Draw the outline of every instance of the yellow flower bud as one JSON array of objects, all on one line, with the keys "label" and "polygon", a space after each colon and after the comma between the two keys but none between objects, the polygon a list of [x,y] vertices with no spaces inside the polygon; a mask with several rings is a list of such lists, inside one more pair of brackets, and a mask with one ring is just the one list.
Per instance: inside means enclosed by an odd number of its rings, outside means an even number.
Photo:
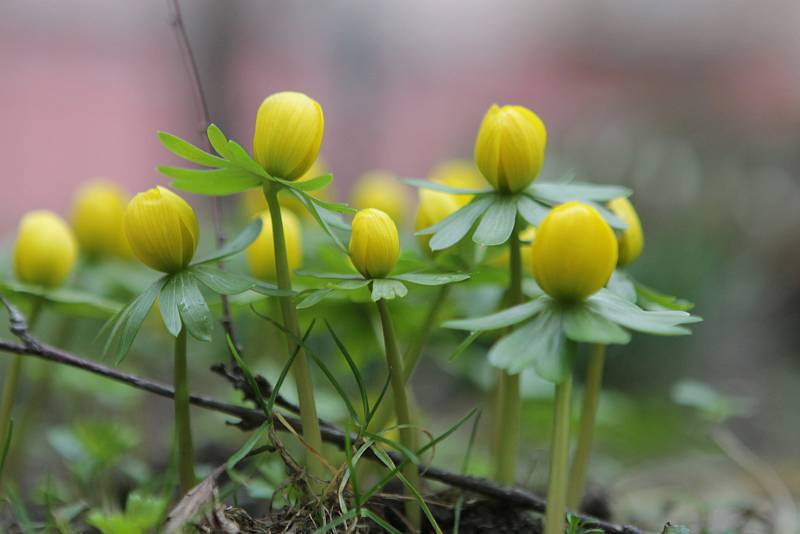
[{"label": "yellow flower bud", "polygon": [[504,192],[517,192],[526,188],[537,176],[543,164],[546,144],[546,129],[539,117],[530,110],[522,106],[499,106],[494,103],[485,115],[476,139],[474,154],[476,164],[483,175],[495,189]]},{"label": "yellow flower bud", "polygon": [[[263,212],[257,216],[261,218],[262,224],[262,230],[258,237],[247,249],[246,254],[249,267],[253,276],[265,280],[275,280],[277,276],[275,261],[274,238],[272,222],[268,212]],[[302,260],[302,237],[300,220],[289,210],[284,207],[281,211],[288,264],[290,272],[300,267]]]},{"label": "yellow flower bud", "polygon": [[[437,166],[431,171],[430,176],[431,181],[457,188],[480,189],[490,186],[476,168],[473,162],[462,160],[451,160],[443,163]],[[473,195],[463,194],[454,194],[453,197],[457,202],[460,208],[472,201]]]},{"label": "yellow flower bud", "polygon": [[[261,188],[254,188],[248,190],[243,193],[243,208],[244,212],[248,218],[253,218],[263,212],[269,210]],[[300,217],[313,218],[312,216],[298,198],[286,190],[281,190],[278,196],[279,202],[283,207],[287,207]],[[328,173],[328,168],[320,156],[305,174],[296,180],[298,182],[306,181]],[[329,194],[328,187],[309,192],[310,195],[325,200],[329,200]]]},{"label": "yellow flower bud", "polygon": [[[455,195],[450,194],[427,189],[419,189],[419,202],[415,219],[415,231],[418,231],[437,223],[459,209],[462,205],[459,198]],[[423,252],[432,256],[433,252],[428,245],[433,235],[421,235],[417,237]]]},{"label": "yellow flower bud", "polygon": [[188,203],[170,190],[158,186],[138,194],[129,202],[124,215],[124,229],[129,244],[135,256],[144,264],[156,270],[167,273],[173,273],[181,270],[189,264],[195,252],[199,238],[199,227],[194,211]]},{"label": "yellow flower bud", "polygon": [[619,247],[619,255],[618,262],[619,266],[623,266],[633,263],[640,255],[643,249],[644,243],[644,236],[640,220],[636,211],[631,202],[626,198],[618,198],[609,202],[608,206],[611,211],[626,223],[627,227],[618,237]]},{"label": "yellow flower bud", "polygon": [[585,203],[572,201],[553,208],[538,227],[532,249],[532,265],[534,277],[541,288],[553,298],[562,301],[578,301],[583,300],[598,291],[607,283],[617,263],[618,249],[614,233],[596,209]]},{"label": "yellow flower bud", "polygon": [[24,283],[52,288],[62,284],[73,268],[77,257],[78,246],[75,237],[67,224],[57,215],[49,211],[37,210],[25,214],[21,220],[14,249],[14,266],[16,277]]},{"label": "yellow flower bud", "polygon": [[352,232],[349,247],[350,257],[355,268],[366,278],[382,278],[388,275],[394,267],[399,256],[400,250],[397,228],[393,220],[385,212],[369,207],[358,212],[352,222]]},{"label": "yellow flower bud", "polygon": [[253,145],[254,159],[272,176],[286,180],[295,180],[308,171],[318,156],[324,130],[324,120],[323,111],[319,103],[302,93],[296,92],[279,92],[267,97],[259,107],[256,118]]},{"label": "yellow flower bud", "polygon": [[356,208],[361,209],[374,208],[384,212],[397,224],[401,224],[409,210],[407,190],[392,174],[384,171],[372,171],[363,175],[355,186],[352,195],[352,205]]},{"label": "yellow flower bud", "polygon": [[114,255],[127,258],[131,256],[131,251],[123,231],[123,221],[127,198],[121,189],[109,182],[94,182],[85,185],[79,191],[74,200],[72,214],[72,225],[79,244],[82,251],[92,255]]}]

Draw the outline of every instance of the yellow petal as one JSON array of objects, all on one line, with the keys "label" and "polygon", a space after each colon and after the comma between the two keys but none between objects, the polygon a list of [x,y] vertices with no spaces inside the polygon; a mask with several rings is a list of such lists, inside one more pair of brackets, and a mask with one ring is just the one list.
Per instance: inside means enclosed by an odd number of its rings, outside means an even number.
[{"label": "yellow petal", "polygon": [[631,264],[640,256],[644,245],[644,238],[642,226],[637,213],[631,202],[626,198],[618,198],[609,202],[608,206],[611,211],[626,223],[627,227],[618,237],[619,247],[619,254],[618,265],[623,266]]},{"label": "yellow petal", "polygon": [[199,227],[193,208],[179,196],[163,187],[157,187],[138,194],[131,200],[125,212],[124,223],[125,233],[134,255],[144,264],[156,270],[167,273],[177,272],[189,264],[194,255],[199,239]]},{"label": "yellow petal", "polygon": [[126,258],[131,257],[131,251],[124,234],[123,225],[124,214],[127,201],[125,193],[113,183],[101,181],[87,183],[78,192],[73,203],[72,218],[72,225],[81,249],[85,253],[92,255],[118,256]]},{"label": "yellow petal", "polygon": [[500,106],[493,104],[485,115],[477,135],[474,152],[476,165],[488,182],[499,191],[516,192],[523,190],[537,177],[543,164],[546,145],[546,129],[540,118],[530,110],[522,106]]},{"label": "yellow petal", "polygon": [[532,249],[532,265],[534,277],[541,288],[552,297],[561,301],[578,301],[586,298],[605,286],[617,263],[618,249],[615,234],[593,206],[579,202],[569,202],[552,209],[537,229]]},{"label": "yellow petal", "polygon": [[324,116],[320,104],[301,92],[281,92],[268,96],[259,107],[256,118],[253,143],[253,154],[255,159],[270,175],[287,180],[295,180],[307,172],[317,158],[321,144],[324,130]]},{"label": "yellow petal", "polygon": [[351,260],[356,269],[366,278],[383,278],[391,272],[395,265],[399,256],[400,249],[397,228],[393,220],[385,213],[375,208],[368,208],[358,212],[352,222],[352,230],[349,248]]}]

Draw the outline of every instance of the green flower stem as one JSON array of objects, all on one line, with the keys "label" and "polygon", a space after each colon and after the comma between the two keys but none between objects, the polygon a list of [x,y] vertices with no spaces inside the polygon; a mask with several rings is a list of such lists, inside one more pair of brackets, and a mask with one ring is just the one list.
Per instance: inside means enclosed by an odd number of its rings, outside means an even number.
[{"label": "green flower stem", "polygon": [[582,404],[580,424],[577,445],[574,455],[570,472],[567,496],[567,504],[570,509],[578,510],[583,495],[584,485],[591,453],[595,422],[602,381],[606,348],[605,344],[595,344],[589,357],[587,372]]},{"label": "green flower stem", "polygon": [[[404,384],[408,383],[418,363],[431,332],[436,323],[439,312],[449,293],[449,285],[439,286],[437,295],[420,326],[420,331],[404,354],[403,366]],[[375,417],[370,425],[371,428],[382,429],[386,427],[393,411],[393,397],[387,397],[381,404]],[[409,403],[413,407],[414,402],[410,391],[408,391]]]},{"label": "green flower stem", "polygon": [[[22,369],[23,359],[22,355],[13,355],[8,367],[3,385],[2,396],[0,399],[0,455],[9,437],[9,433],[11,429],[12,411]],[[39,318],[43,302],[40,298],[35,298],[32,303],[32,307],[27,322],[29,331],[33,330]],[[0,471],[0,482],[2,479],[2,471]]]},{"label": "green flower stem", "polygon": [[195,486],[196,482],[193,460],[193,447],[189,406],[189,394],[187,372],[187,334],[184,326],[176,338],[174,348],[174,386],[175,390],[174,403],[175,430],[177,439],[180,486],[181,495],[184,495]]},{"label": "green flower stem", "polygon": [[[411,426],[411,417],[405,387],[405,376],[403,370],[403,363],[400,357],[390,314],[384,298],[377,301],[385,343],[385,349],[389,371],[397,422],[399,426],[400,441],[402,445],[413,451],[417,450],[416,432]],[[421,511],[419,505],[407,491],[412,498],[405,502],[405,511],[408,519],[415,530],[419,529],[421,518]],[[403,471],[404,476],[411,485],[419,491],[421,487],[418,469],[414,463],[408,462]]]},{"label": "green flower stem", "polygon": [[[500,374],[498,385],[497,417],[498,421],[494,427],[497,434],[496,477],[501,484],[509,485],[514,483],[516,472],[516,463],[519,449],[520,435],[520,418],[521,406],[519,384],[519,374],[512,375],[503,370]],[[516,226],[509,240],[510,254],[510,283],[508,295],[509,301],[508,305],[513,306],[522,302],[522,271],[521,250],[518,230]]]},{"label": "green flower stem", "polygon": [[563,534],[564,530],[566,506],[566,489],[569,449],[570,406],[572,385],[572,378],[571,373],[562,384],[555,385],[555,407],[551,451],[551,457],[545,521],[545,534]]},{"label": "green flower stem", "polygon": [[[312,450],[306,454],[306,467],[310,474],[309,483],[314,491],[320,490],[326,473],[320,457],[322,453],[322,440],[316,408],[310,370],[305,352],[302,348],[297,346],[296,340],[301,338],[296,312],[291,295],[279,297],[285,327],[292,335],[286,335],[288,350],[291,355],[298,351],[293,363],[292,369],[298,393],[303,439]],[[288,290],[292,288],[286,250],[286,246],[280,206],[277,196],[280,188],[270,184],[263,187],[271,218],[275,252],[275,260],[278,288]]]}]

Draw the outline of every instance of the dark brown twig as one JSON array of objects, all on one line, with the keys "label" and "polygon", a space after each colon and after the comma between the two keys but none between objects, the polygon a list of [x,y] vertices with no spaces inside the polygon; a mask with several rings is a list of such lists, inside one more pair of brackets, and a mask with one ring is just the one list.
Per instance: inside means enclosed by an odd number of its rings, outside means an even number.
[{"label": "dark brown twig", "polygon": [[[211,152],[211,146],[206,134],[206,128],[211,124],[210,113],[194,55],[183,21],[179,0],[169,0],[172,13],[171,25],[173,26],[183,59],[190,76],[195,100],[203,120],[199,125],[198,133],[207,150]],[[221,295],[222,313],[222,326],[241,356],[242,350],[236,336],[231,314],[229,301],[227,295]],[[213,199],[213,220],[216,236],[217,247],[221,248],[226,240],[223,224],[222,198],[216,195]],[[220,269],[224,269],[224,262],[219,262]],[[230,362],[234,363],[232,355]]]},{"label": "dark brown twig", "polygon": [[[0,351],[10,353],[32,356],[85,370],[163,397],[172,398],[175,391],[169,386],[87,360],[55,347],[39,343],[25,330],[18,330],[21,344],[0,339]],[[542,498],[521,488],[505,487],[485,479],[459,474],[431,466],[420,466],[420,472],[423,477],[507,503],[513,506],[538,512],[544,512],[547,503]],[[190,395],[190,402],[197,406],[229,415],[238,418],[241,429],[254,429],[266,421],[265,415],[260,411],[241,406],[225,403],[206,396],[198,395]],[[594,525],[609,534],[642,534],[642,531],[635,527],[614,524],[587,516],[579,516],[588,524]],[[320,430],[324,441],[342,448],[346,445],[345,432],[327,422]],[[282,416],[298,432],[302,431],[300,420],[296,417]],[[398,454],[389,453],[395,463],[404,461]],[[283,429],[282,424],[276,424],[276,428]],[[351,442],[357,439],[352,435]]]}]

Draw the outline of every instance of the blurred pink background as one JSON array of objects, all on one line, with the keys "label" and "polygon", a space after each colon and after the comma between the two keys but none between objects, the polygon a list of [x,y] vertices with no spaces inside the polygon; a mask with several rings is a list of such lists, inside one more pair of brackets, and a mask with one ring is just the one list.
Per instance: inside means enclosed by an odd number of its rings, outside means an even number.
[{"label": "blurred pink background", "polygon": [[[184,16],[210,102],[212,120],[247,147],[250,143],[253,117],[260,100],[271,92],[288,89],[304,91],[322,102],[328,122],[322,152],[335,175],[340,193],[360,173],[378,166],[405,175],[423,175],[439,160],[453,156],[470,157],[474,135],[483,113],[491,102],[524,104],[536,110],[548,125],[554,151],[580,133],[580,126],[596,119],[613,121],[645,114],[682,128],[699,116],[731,135],[766,140],[797,131],[800,118],[800,31],[800,5],[796,1],[684,0],[663,3],[526,1],[417,1],[397,3],[359,1],[304,3],[202,0],[183,3]],[[197,141],[199,117],[165,2],[152,0],[134,2],[5,0],[0,7],[0,97],[2,103],[0,229],[6,235],[23,211],[44,206],[67,214],[72,193],[81,182],[100,175],[119,182],[132,192],[166,181],[154,168],[173,159],[158,143],[155,131],[165,130]]]}]

